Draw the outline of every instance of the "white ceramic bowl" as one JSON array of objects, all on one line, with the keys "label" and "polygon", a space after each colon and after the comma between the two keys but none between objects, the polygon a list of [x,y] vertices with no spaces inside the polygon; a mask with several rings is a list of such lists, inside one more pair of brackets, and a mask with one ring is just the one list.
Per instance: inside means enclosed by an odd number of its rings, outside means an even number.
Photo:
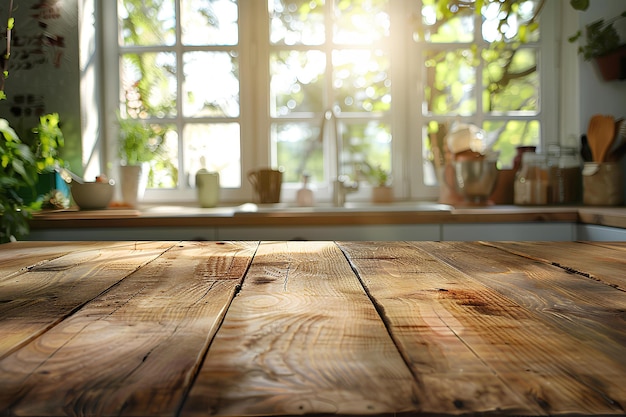
[{"label": "white ceramic bowl", "polygon": [[82,183],[72,182],[70,187],[72,196],[76,205],[78,205],[80,209],[89,210],[103,209],[107,208],[113,197],[114,187],[113,183],[105,182],[88,182]]}]

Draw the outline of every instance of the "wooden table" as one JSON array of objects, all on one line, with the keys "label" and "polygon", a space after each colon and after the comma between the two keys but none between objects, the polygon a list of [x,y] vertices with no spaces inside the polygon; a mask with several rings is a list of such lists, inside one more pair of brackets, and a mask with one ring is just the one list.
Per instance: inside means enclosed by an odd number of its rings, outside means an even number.
[{"label": "wooden table", "polygon": [[494,415],[624,415],[626,407],[626,243],[351,242],[55,242],[21,242],[0,246],[0,416],[175,416],[219,415],[224,416],[323,414],[358,415],[453,415],[479,413]]}]

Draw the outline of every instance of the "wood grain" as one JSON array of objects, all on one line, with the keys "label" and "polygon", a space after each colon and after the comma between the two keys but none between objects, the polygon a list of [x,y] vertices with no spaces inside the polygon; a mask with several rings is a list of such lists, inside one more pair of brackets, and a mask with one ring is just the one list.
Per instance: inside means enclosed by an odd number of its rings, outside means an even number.
[{"label": "wood grain", "polygon": [[332,242],[266,242],[261,245],[243,285],[241,293],[236,297],[211,348],[183,409],[183,416],[218,415],[288,415],[308,413],[327,414],[374,414],[399,412],[416,409],[415,384],[410,373],[389,336],[384,325],[343,255]]},{"label": "wood grain", "polygon": [[[38,242],[33,242],[22,241],[18,242],[11,242],[6,244],[0,245],[0,282],[9,279],[15,274],[21,273],[34,266],[39,263],[49,261],[55,258],[74,252],[103,247],[103,243],[99,242],[56,242],[54,246],[50,245],[43,246]],[[129,245],[129,242],[117,243],[117,245]],[[116,245],[114,241],[108,245]]]},{"label": "wood grain", "polygon": [[[102,243],[85,245],[86,250],[79,250],[60,256],[59,248],[33,256],[28,256],[17,265],[11,265],[10,268],[18,268],[15,273],[0,281],[0,334],[4,335],[0,348],[0,359],[29,342],[61,321],[83,305],[171,247],[173,243],[147,242],[120,245]],[[50,260],[32,263],[39,257]],[[19,266],[32,265],[26,268]]]},{"label": "wood grain", "polygon": [[[444,286],[438,297],[454,308],[453,316],[463,334],[462,339],[512,389],[522,394],[549,413],[571,413],[578,409],[580,413],[623,414],[626,401],[626,390],[622,384],[626,371],[624,311],[626,299],[621,291],[593,280],[570,274],[556,267],[538,262],[531,262],[526,258],[477,243],[472,244],[427,242],[418,247],[450,266],[448,277],[454,285]],[[545,255],[549,257],[549,244],[546,244]]]},{"label": "wood grain", "polygon": [[[125,268],[129,258],[142,263],[142,254],[127,251],[125,255],[112,249],[102,249],[98,260],[107,259],[106,272],[122,274],[127,277],[93,299],[28,345],[0,361],[0,415],[8,406],[15,415],[174,415],[206,349],[241,281],[256,248],[256,244],[236,243],[184,243],[164,252],[130,276]],[[86,274],[83,268],[94,270],[93,261],[81,253],[81,262],[71,256],[63,257],[53,264],[38,267],[38,272],[54,276],[56,266],[61,267],[62,277],[40,281],[56,283],[72,281],[72,293],[92,293],[106,271],[100,270],[97,275]]]},{"label": "wood grain", "polygon": [[[481,348],[496,331],[483,322],[481,312],[458,305],[472,302],[472,294],[479,297],[484,288],[473,288],[466,283],[467,279],[461,274],[438,261],[428,254],[415,248],[411,243],[377,242],[351,243],[341,242],[340,246],[352,264],[386,320],[393,336],[419,382],[419,395],[422,411],[428,413],[456,414],[470,411],[479,412],[502,412],[525,415],[543,414],[535,401],[529,401],[524,394],[510,388],[508,382],[476,350]],[[493,294],[494,298],[489,307],[495,311],[508,308],[507,302]],[[485,337],[473,341],[474,345],[468,342],[469,334]],[[459,303],[450,297],[453,293],[460,299]]]},{"label": "wood grain", "polygon": [[626,293],[623,286],[625,242],[92,242],[70,243],[23,242],[0,246],[0,292],[0,416],[291,416],[296,415],[379,416],[570,416],[605,417],[626,414]]},{"label": "wood grain", "polygon": [[539,243],[521,242],[495,242],[490,244],[496,247],[540,261],[547,264],[558,266],[571,272],[589,277],[626,292],[626,253],[626,242],[604,242],[592,243],[564,242],[554,247],[548,242]]}]

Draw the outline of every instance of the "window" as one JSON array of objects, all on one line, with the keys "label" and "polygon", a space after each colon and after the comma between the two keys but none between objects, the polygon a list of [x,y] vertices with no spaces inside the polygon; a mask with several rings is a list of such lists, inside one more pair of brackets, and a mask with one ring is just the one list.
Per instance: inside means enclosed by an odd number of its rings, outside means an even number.
[{"label": "window", "polygon": [[[423,64],[423,83],[425,87],[422,91],[423,139],[424,182],[428,184],[436,184],[435,168],[444,162],[445,157],[440,150],[446,131],[454,121],[470,122],[482,127],[493,150],[499,152],[500,167],[511,167],[518,146],[541,146],[542,142],[559,140],[546,137],[550,124],[554,124],[549,106],[553,88],[549,87],[550,73],[546,66],[550,57],[548,43],[549,31],[540,30],[537,17],[540,2],[486,2],[480,14],[469,8],[459,8],[452,17],[442,22],[436,15],[443,12],[437,9],[438,3],[434,0],[424,0],[419,21],[413,34],[417,56]],[[551,12],[544,11],[542,17]]]},{"label": "window", "polygon": [[[162,133],[160,147],[163,157],[153,163],[148,200],[194,200],[194,173],[201,167],[219,171],[224,201],[243,202],[253,197],[246,175],[249,170],[267,165],[285,169],[283,199],[290,202],[304,173],[311,176],[318,200],[330,199],[330,182],[341,174],[361,182],[360,192],[350,198],[365,199],[369,196],[368,172],[375,167],[391,172],[396,199],[429,199],[436,195],[437,146],[452,121],[467,121],[483,127],[489,134],[504,166],[511,163],[516,146],[556,141],[552,126],[556,126],[556,115],[549,109],[555,93],[549,89],[552,33],[534,24],[539,1],[487,1],[479,14],[469,7],[475,2],[458,2],[460,10],[441,9],[441,0],[266,0],[120,0],[102,5],[117,29],[107,36],[118,46],[106,47],[107,85],[119,86],[118,93],[107,96],[107,126],[114,126],[116,117],[140,118]],[[111,128],[107,141],[110,155],[114,155],[116,130]],[[545,2],[541,16],[551,16],[553,5]]]}]

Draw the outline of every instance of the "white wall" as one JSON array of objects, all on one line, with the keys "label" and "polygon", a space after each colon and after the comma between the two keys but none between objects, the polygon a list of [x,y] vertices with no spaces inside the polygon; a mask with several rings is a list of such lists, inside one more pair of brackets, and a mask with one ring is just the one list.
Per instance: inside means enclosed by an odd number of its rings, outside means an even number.
[{"label": "white wall", "polygon": [[[626,118],[626,80],[618,80],[607,82],[602,79],[595,62],[591,61],[585,61],[579,55],[578,59],[579,79],[579,126],[581,134],[586,132],[590,118],[593,114],[602,114],[611,115],[617,118]],[[609,18],[617,15],[626,10],[626,0],[592,0],[588,10],[579,14],[579,24],[582,29],[587,24],[602,18]],[[622,41],[626,42],[626,19],[621,19],[615,26],[619,33]],[[626,157],[621,162],[625,187],[624,192],[626,195]]]},{"label": "white wall", "polygon": [[[596,65],[594,61],[585,61],[579,56],[580,117],[580,129],[582,133],[586,131],[590,117],[594,114],[605,114],[617,117],[626,117],[626,80],[619,80],[607,82],[602,80]],[[626,1],[620,0],[592,0],[588,10],[579,14],[581,27],[601,18],[613,17],[626,10]],[[621,19],[616,27],[620,29],[622,40],[626,40],[626,19]]]}]

